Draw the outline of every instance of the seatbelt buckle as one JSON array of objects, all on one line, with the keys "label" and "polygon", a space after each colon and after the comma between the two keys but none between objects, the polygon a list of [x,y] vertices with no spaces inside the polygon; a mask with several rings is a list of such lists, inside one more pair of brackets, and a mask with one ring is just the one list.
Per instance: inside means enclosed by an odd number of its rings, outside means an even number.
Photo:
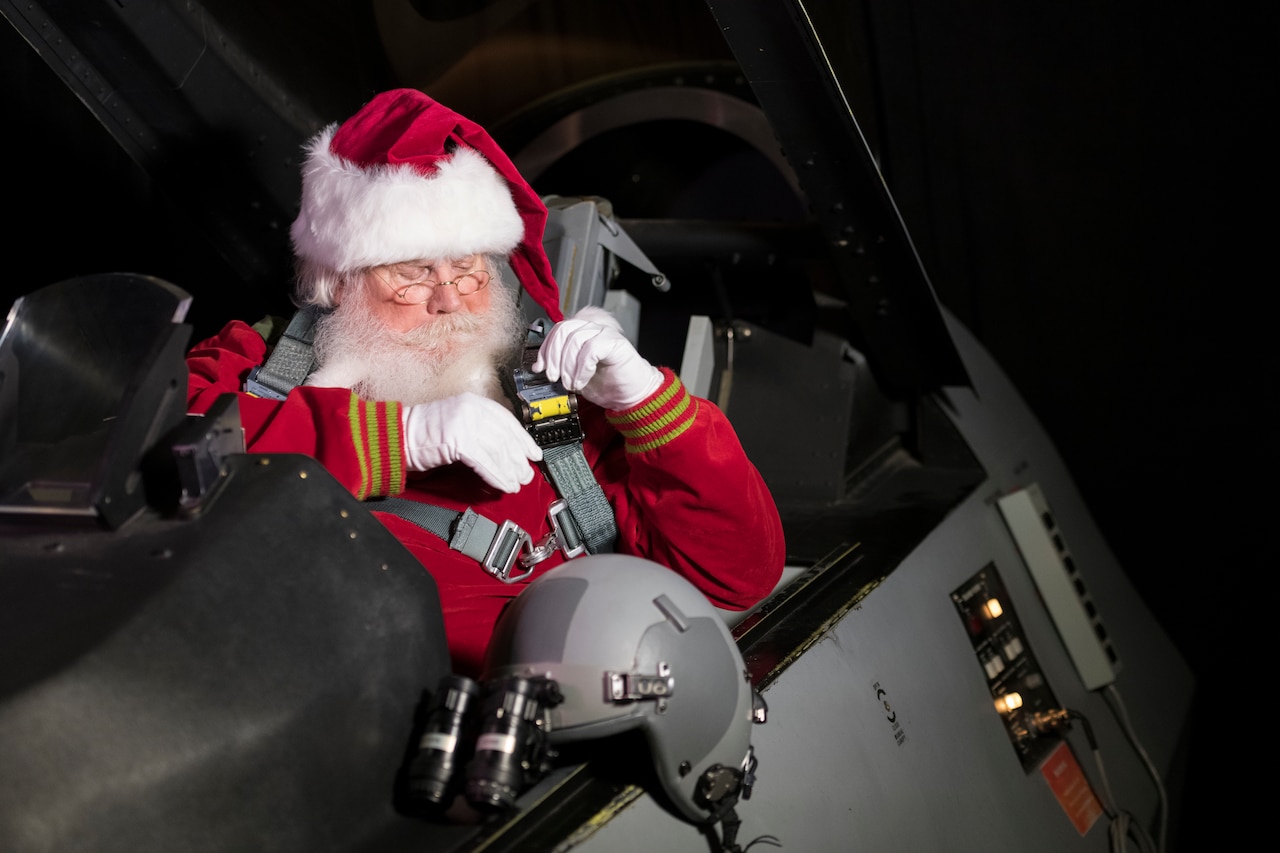
[{"label": "seatbelt buckle", "polygon": [[549,506],[548,515],[553,529],[536,543],[531,543],[527,552],[518,558],[521,565],[530,569],[560,550],[566,560],[587,552],[585,538],[579,535],[567,502],[563,499],[557,499]]},{"label": "seatbelt buckle", "polygon": [[[510,520],[506,520],[500,526],[481,563],[485,570],[499,580],[508,584],[517,582],[529,576],[533,570],[532,564],[525,565],[521,558],[523,554],[532,553],[533,545],[530,535],[523,529]],[[512,575],[512,570],[518,561],[526,571]]]},{"label": "seatbelt buckle", "polygon": [[[524,414],[523,422],[527,431],[541,449],[547,449],[579,441],[583,438],[583,432],[577,410],[577,396],[570,393],[552,399],[539,401],[532,404],[523,404]],[[548,415],[548,408],[554,413]]]},{"label": "seatbelt buckle", "polygon": [[552,533],[565,559],[570,559],[585,553],[588,549],[585,537],[581,535],[566,500],[557,498],[551,505],[547,512],[553,528]]},{"label": "seatbelt buckle", "polygon": [[531,366],[538,355],[538,346],[525,346],[520,364],[512,370],[517,402],[517,414],[525,428],[541,449],[546,449],[581,440],[584,435],[578,413],[578,399],[576,394],[567,390],[560,382],[550,382],[544,373],[532,373]]}]

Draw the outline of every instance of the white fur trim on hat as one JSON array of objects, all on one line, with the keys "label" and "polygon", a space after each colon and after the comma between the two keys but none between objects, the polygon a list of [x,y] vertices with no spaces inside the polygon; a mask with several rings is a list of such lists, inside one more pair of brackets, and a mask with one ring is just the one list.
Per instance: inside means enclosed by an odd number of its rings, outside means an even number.
[{"label": "white fur trim on hat", "polygon": [[338,126],[332,125],[316,136],[309,145],[303,172],[300,213],[290,229],[296,255],[342,272],[410,260],[455,258],[479,253],[505,255],[512,251],[524,237],[524,226],[505,180],[480,153],[461,146],[449,159],[436,161],[436,173],[428,175],[407,164],[362,168],[334,154],[329,146]]}]

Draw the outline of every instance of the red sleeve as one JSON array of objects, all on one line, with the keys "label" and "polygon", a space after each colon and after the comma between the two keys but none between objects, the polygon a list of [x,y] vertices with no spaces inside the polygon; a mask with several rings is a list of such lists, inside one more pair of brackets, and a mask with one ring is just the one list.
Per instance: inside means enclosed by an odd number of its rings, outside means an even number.
[{"label": "red sleeve", "polygon": [[597,472],[614,507],[619,529],[617,550],[648,558],[673,568],[695,584],[719,608],[744,609],[758,602],[776,586],[785,563],[784,533],[776,505],[761,475],[748,459],[728,419],[711,401],[691,396],[675,374],[664,368],[664,384],[651,398],[628,410],[607,412],[608,423],[622,436],[597,460]]},{"label": "red sleeve", "polygon": [[314,457],[359,499],[402,493],[404,486],[403,448],[400,433],[400,405],[395,402],[366,402],[344,389],[297,387],[282,401],[261,398],[241,391],[247,374],[264,360],[268,348],[260,335],[243,322],[233,321],[215,336],[194,346],[188,353],[188,410],[195,415],[205,413],[222,394],[237,393],[247,451],[257,453],[298,453]]}]

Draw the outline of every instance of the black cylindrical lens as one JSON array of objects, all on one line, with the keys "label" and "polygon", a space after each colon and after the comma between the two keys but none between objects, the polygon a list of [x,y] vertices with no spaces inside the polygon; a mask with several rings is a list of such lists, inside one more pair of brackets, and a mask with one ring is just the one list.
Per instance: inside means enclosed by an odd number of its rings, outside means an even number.
[{"label": "black cylindrical lens", "polygon": [[500,810],[512,807],[540,750],[543,735],[539,719],[541,712],[540,694],[544,687],[527,679],[514,676],[493,683],[484,704],[481,732],[476,742],[475,754],[467,766],[465,796],[474,808],[485,810]]},{"label": "black cylindrical lens", "polygon": [[471,753],[471,735],[474,728],[474,717],[481,692],[478,682],[463,676],[449,675],[442,678],[432,698],[416,753],[409,769],[409,798],[416,805],[442,806],[448,803],[461,787],[461,770]]}]

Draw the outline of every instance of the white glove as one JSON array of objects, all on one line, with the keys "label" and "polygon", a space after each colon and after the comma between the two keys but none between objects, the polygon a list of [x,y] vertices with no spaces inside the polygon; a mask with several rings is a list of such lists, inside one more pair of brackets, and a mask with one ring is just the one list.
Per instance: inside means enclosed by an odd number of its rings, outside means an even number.
[{"label": "white glove", "polygon": [[619,410],[633,407],[655,392],[663,381],[662,373],[641,356],[623,334],[618,320],[601,308],[587,306],[553,327],[547,335],[531,368],[534,373],[545,372],[548,380],[561,382],[568,390],[578,392],[588,400],[608,409]]},{"label": "white glove", "polygon": [[461,462],[474,470],[486,483],[506,493],[514,493],[534,478],[532,463],[542,459],[542,451],[510,410],[494,400],[469,392],[441,400],[404,407],[401,418],[409,470],[424,471],[455,462]]}]

